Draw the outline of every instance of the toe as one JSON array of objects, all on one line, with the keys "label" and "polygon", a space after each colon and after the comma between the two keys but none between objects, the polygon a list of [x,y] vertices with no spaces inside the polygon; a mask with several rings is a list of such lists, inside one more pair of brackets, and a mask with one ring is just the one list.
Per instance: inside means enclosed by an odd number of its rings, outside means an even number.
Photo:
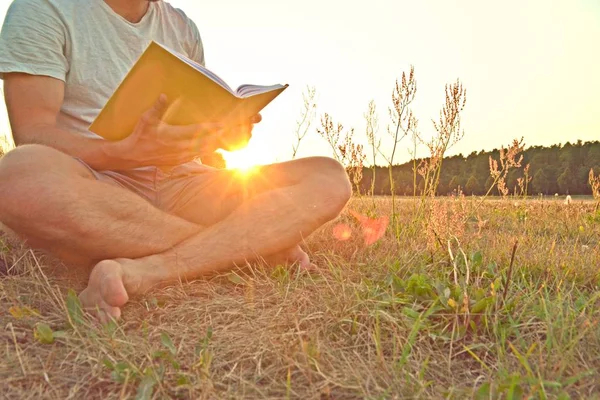
[{"label": "toe", "polygon": [[102,311],[104,311],[103,313],[107,320],[103,322],[108,322],[108,320],[112,319],[116,320],[120,319],[121,315],[121,308],[108,306]]},{"label": "toe", "polygon": [[121,315],[121,308],[128,300],[128,295],[123,284],[122,267],[118,262],[108,260],[97,264],[92,271],[88,283],[88,287],[81,293],[79,297],[84,308],[88,310],[95,315],[103,322],[107,322],[111,319],[118,319]]},{"label": "toe", "polygon": [[101,323],[106,323],[113,319],[118,320],[121,316],[121,310],[119,307],[115,307],[108,304],[105,301],[101,300],[95,305],[95,309],[93,313]]},{"label": "toe", "polygon": [[300,269],[304,271],[311,272],[318,272],[320,271],[319,267],[316,264],[309,262],[308,263],[300,265]]}]

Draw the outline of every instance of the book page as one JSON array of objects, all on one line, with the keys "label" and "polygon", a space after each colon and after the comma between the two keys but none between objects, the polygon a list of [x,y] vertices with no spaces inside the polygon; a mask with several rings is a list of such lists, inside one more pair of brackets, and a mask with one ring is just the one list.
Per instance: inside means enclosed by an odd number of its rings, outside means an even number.
[{"label": "book page", "polygon": [[191,66],[228,91],[235,96],[242,98],[247,98],[252,96],[287,87],[287,85],[271,85],[267,86],[263,85],[252,85],[248,84],[240,85],[235,92],[229,85],[213,72],[193,60],[190,59],[184,55],[174,51],[158,43],[158,45],[177,57],[179,59]]},{"label": "book page", "polygon": [[281,84],[267,86],[259,85],[244,84],[238,87],[234,94],[241,98],[245,98],[275,90],[281,89],[287,87],[287,85],[279,85]]}]

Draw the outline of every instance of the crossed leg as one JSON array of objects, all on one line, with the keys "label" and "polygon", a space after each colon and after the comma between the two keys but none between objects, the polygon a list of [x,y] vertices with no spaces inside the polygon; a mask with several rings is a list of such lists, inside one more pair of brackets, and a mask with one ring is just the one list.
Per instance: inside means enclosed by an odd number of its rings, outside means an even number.
[{"label": "crossed leg", "polygon": [[[227,218],[232,212],[258,195],[269,191],[299,184],[306,176],[314,172],[314,168],[320,163],[314,158],[304,160],[256,167],[250,172],[242,173],[232,170],[220,170],[214,169],[207,173],[205,167],[199,167],[201,172],[193,173],[195,168],[189,164],[184,165],[182,173],[174,173],[175,177],[167,179],[160,185],[160,203],[159,208],[167,212],[204,227],[209,227]],[[296,245],[291,248],[269,255],[259,255],[268,265],[289,264],[296,263],[300,267],[305,269],[311,267],[308,255],[301,249],[300,245]],[[191,177],[189,171],[192,170]]]},{"label": "crossed leg", "polygon": [[[120,317],[120,309],[132,295],[142,293],[154,286],[226,270],[235,263],[292,249],[322,224],[338,215],[350,197],[351,189],[343,168],[332,160],[325,158],[311,158],[265,167],[260,174],[267,183],[264,190],[240,205],[222,220],[203,228],[183,217],[162,212],[132,193],[96,180],[85,167],[68,156],[45,146],[31,145],[15,149],[0,160],[0,220],[35,247],[43,248],[66,260],[102,260],[93,269],[86,289],[81,295],[82,302],[89,307],[98,307],[112,317]],[[185,206],[177,213],[185,215]]]}]

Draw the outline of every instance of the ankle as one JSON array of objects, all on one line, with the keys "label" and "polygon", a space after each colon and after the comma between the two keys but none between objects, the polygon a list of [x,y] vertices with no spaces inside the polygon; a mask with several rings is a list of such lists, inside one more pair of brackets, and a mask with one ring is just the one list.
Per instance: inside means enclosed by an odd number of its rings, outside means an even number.
[{"label": "ankle", "polygon": [[130,296],[135,295],[141,294],[145,291],[144,287],[147,281],[143,275],[139,273],[135,260],[125,259],[117,259],[116,261],[121,265],[122,269],[122,278],[123,284],[127,292]]},{"label": "ankle", "polygon": [[165,279],[163,271],[163,267],[160,263],[159,256],[155,255],[133,260],[129,259],[122,259],[118,260],[123,267],[123,283],[129,295],[140,295],[161,284]]}]

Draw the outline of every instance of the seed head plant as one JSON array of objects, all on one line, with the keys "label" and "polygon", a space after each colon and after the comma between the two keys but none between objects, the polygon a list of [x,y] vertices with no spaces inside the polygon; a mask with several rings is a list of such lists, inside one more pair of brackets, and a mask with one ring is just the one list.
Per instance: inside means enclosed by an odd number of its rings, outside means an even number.
[{"label": "seed head plant", "polygon": [[360,186],[363,176],[364,161],[366,160],[366,155],[364,151],[364,145],[354,142],[354,130],[352,127],[346,134],[343,141],[338,146],[341,158],[342,165],[344,165],[347,169],[354,186],[354,187],[360,196]]},{"label": "seed head plant", "polygon": [[426,141],[421,138],[421,142],[425,144],[429,151],[429,158],[422,160],[417,169],[417,173],[422,177],[424,184],[422,198],[435,196],[439,185],[442,168],[443,159],[448,149],[452,147],[464,137],[464,132],[461,128],[461,114],[466,104],[466,89],[464,89],[461,82],[458,80],[450,85],[446,85],[445,92],[445,103],[440,113],[438,121],[432,120],[436,134],[430,140]]},{"label": "seed head plant", "polygon": [[321,119],[321,127],[317,129],[318,134],[328,143],[332,150],[332,154],[337,161],[341,162],[341,157],[338,146],[340,142],[340,138],[342,134],[344,128],[341,123],[335,123],[331,117],[328,113],[324,113]]},{"label": "seed head plant", "polygon": [[389,156],[380,150],[380,154],[386,159],[388,166],[390,189],[392,200],[392,221],[394,226],[396,226],[396,207],[395,186],[393,174],[393,167],[398,147],[403,138],[411,133],[416,134],[418,127],[418,121],[414,115],[410,107],[415,98],[417,89],[417,84],[414,71],[414,66],[411,66],[410,71],[408,75],[403,71],[401,81],[396,80],[392,95],[392,106],[388,109],[390,120],[387,130],[392,139],[392,149]]},{"label": "seed head plant", "polygon": [[458,241],[462,241],[466,226],[466,222],[468,217],[467,202],[463,193],[459,190],[458,195],[453,195],[448,199],[432,199],[430,211],[430,216],[426,230],[427,234],[427,245],[430,250],[437,249],[439,244],[443,248],[447,247],[447,243],[453,239],[457,239]]},{"label": "seed head plant", "polygon": [[334,123],[330,115],[326,112],[321,118],[321,127],[317,129],[318,134],[325,139],[332,149],[334,158],[343,165],[348,173],[356,191],[360,196],[360,184],[362,180],[364,163],[366,156],[363,145],[356,142],[354,138],[355,132],[352,127],[342,136],[344,128],[341,123]]},{"label": "seed head plant", "polygon": [[364,115],[366,123],[366,134],[369,146],[371,147],[372,165],[373,168],[372,173],[370,195],[374,197],[376,177],[376,157],[381,145],[381,140],[377,136],[379,128],[379,121],[374,100],[370,100],[368,107],[368,111]]},{"label": "seed head plant", "polygon": [[301,111],[299,119],[297,121],[295,133],[295,143],[292,144],[292,159],[296,159],[301,142],[306,136],[313,122],[316,115],[316,91],[315,87],[307,86],[303,94],[303,107]]},{"label": "seed head plant", "polygon": [[[520,168],[523,160],[524,138],[519,139],[521,140],[514,139],[508,149],[500,148],[499,161],[494,159],[490,155],[489,160],[490,175],[493,179],[493,182],[484,197],[485,199],[496,186],[499,193],[503,198],[507,197],[509,192],[506,183],[507,176],[510,170],[514,168]],[[518,180],[518,184],[522,191],[524,196],[526,196],[528,184],[531,180],[529,173],[529,163],[524,170],[524,177]]]}]

